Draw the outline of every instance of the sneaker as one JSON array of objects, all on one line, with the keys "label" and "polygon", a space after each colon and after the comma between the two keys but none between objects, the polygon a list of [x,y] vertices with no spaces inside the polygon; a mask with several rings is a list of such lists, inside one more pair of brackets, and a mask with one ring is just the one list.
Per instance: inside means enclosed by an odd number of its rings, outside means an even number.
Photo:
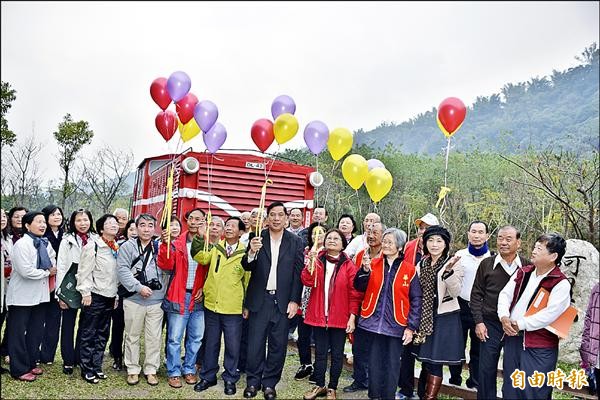
[{"label": "sneaker", "polygon": [[309,376],[308,381],[309,383],[317,385],[316,384],[316,379],[314,375],[314,373]]},{"label": "sneaker", "polygon": [[135,385],[139,383],[139,374],[128,374],[126,380],[127,384],[131,386]]},{"label": "sneaker", "polygon": [[301,365],[295,375],[294,379],[297,380],[302,380],[308,377],[313,374],[314,370],[312,364],[307,364],[309,365]]}]

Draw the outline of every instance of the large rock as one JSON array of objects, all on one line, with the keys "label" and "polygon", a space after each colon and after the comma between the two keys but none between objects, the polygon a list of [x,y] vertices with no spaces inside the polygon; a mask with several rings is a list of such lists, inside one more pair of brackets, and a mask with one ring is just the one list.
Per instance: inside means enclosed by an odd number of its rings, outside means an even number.
[{"label": "large rock", "polygon": [[562,261],[561,270],[571,282],[572,286],[572,297],[574,301],[574,305],[579,311],[579,315],[578,319],[572,326],[568,337],[560,342],[559,360],[564,362],[579,364],[580,360],[579,350],[583,328],[583,324],[591,290],[598,281],[600,269],[599,262],[599,251],[590,243],[585,241],[574,239],[568,239],[567,244],[566,253]]}]

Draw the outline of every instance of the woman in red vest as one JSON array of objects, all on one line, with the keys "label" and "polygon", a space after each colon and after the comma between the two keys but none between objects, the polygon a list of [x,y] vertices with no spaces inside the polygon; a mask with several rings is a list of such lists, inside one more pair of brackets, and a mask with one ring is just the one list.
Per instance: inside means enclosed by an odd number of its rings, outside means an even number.
[{"label": "woman in red vest", "polygon": [[[303,284],[312,288],[306,311],[304,323],[313,326],[313,332],[315,340],[315,364],[314,377],[317,385],[304,394],[304,399],[312,400],[319,396],[327,395],[327,399],[335,399],[337,386],[342,367],[346,334],[355,331],[355,318],[358,312],[362,294],[354,289],[353,283],[357,270],[356,266],[342,250],[348,245],[342,232],[337,229],[332,229],[326,233],[324,238],[325,250],[320,251],[315,257],[314,251],[308,254],[314,258],[314,264],[306,266],[302,271],[301,278]],[[325,373],[327,365],[327,357],[329,350],[331,355],[331,362],[329,384],[325,387]]]},{"label": "woman in red vest", "polygon": [[402,250],[406,242],[406,234],[399,229],[389,228],[382,235],[382,256],[372,259],[364,259],[361,268],[355,278],[354,285],[357,290],[365,292],[360,313],[359,327],[371,336],[371,345],[369,355],[369,398],[393,399],[400,372],[400,363],[403,347],[412,341],[413,333],[418,327],[421,311],[421,289],[413,264],[405,261]]},{"label": "woman in red vest", "polygon": [[423,300],[422,313],[419,328],[414,338],[414,344],[419,345],[417,357],[422,363],[426,373],[421,375],[423,379],[419,378],[419,397],[423,399],[436,399],[441,385],[443,376],[442,369],[443,365],[461,365],[464,360],[464,353],[462,328],[460,316],[460,308],[457,298],[460,294],[464,274],[462,267],[458,261],[460,256],[449,257],[451,236],[448,230],[440,226],[431,226],[423,233],[424,257],[416,267],[423,294]]}]

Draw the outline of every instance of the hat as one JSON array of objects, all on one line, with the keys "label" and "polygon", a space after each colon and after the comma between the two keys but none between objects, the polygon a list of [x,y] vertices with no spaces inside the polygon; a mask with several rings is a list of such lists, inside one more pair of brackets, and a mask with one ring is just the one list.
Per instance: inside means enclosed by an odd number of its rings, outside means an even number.
[{"label": "hat", "polygon": [[427,228],[423,234],[424,252],[425,254],[429,254],[425,244],[429,237],[436,235],[440,236],[444,241],[446,245],[445,251],[448,253],[451,239],[451,235],[449,231],[443,227],[438,225],[434,225]]},{"label": "hat", "polygon": [[426,213],[423,217],[415,220],[415,224],[419,227],[421,223],[424,223],[430,226],[434,226],[439,225],[439,221],[438,221],[437,217],[430,213]]}]

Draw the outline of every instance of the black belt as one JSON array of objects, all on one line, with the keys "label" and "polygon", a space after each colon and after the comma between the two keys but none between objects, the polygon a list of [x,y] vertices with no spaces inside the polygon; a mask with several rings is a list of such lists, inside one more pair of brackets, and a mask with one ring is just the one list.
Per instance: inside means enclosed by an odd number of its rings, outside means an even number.
[{"label": "black belt", "polygon": [[193,289],[186,289],[186,293],[191,293],[189,294],[193,293]]}]

